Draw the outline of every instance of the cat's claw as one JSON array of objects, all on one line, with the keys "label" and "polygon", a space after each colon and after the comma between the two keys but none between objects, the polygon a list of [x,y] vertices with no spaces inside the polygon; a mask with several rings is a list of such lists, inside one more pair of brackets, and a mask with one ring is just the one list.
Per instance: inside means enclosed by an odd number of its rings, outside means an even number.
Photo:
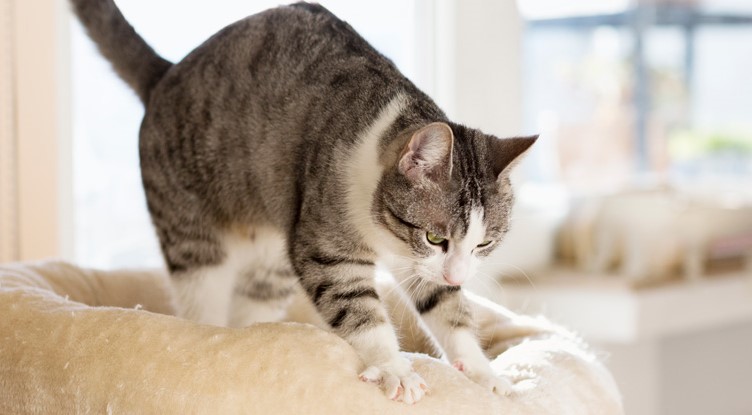
[{"label": "cat's claw", "polygon": [[370,366],[363,372],[359,376],[362,381],[377,384],[389,399],[397,401],[401,401],[407,404],[413,404],[421,400],[429,391],[427,384],[417,373],[411,370],[407,374],[400,376],[395,374],[385,369],[374,366]]},{"label": "cat's claw", "polygon": [[488,390],[500,396],[510,396],[513,391],[513,386],[509,380],[493,373],[490,369],[486,370],[471,369],[462,361],[458,360],[453,363],[453,367],[462,372],[471,380]]},{"label": "cat's claw", "polygon": [[471,379],[486,389],[500,396],[510,396],[513,391],[513,387],[510,381],[505,378],[492,374],[487,374],[477,375]]}]

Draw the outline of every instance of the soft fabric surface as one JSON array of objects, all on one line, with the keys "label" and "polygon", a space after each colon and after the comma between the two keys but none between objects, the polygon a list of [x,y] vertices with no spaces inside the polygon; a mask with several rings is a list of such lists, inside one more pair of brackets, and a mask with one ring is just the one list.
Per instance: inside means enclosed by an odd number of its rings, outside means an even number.
[{"label": "soft fabric surface", "polygon": [[[388,284],[380,286],[380,294],[388,303],[403,342],[403,349],[427,354],[409,353],[415,368],[430,385],[432,393],[414,406],[388,400],[377,387],[361,382],[357,375],[365,368],[351,347],[340,338],[311,324],[292,323],[260,324],[242,330],[207,326],[175,318],[166,277],[157,271],[128,271],[106,272],[86,270],[60,262],[0,265],[0,413],[138,413],[179,414],[198,413],[223,414],[244,413],[267,414],[510,414],[605,415],[622,413],[620,398],[611,376],[576,337],[544,321],[520,316],[477,298],[472,298],[480,324],[479,333],[498,373],[511,377],[516,389],[510,397],[498,397],[471,382],[446,363],[428,355],[436,355],[433,344],[400,294]],[[291,319],[316,324],[320,323],[302,294],[291,309]]]}]

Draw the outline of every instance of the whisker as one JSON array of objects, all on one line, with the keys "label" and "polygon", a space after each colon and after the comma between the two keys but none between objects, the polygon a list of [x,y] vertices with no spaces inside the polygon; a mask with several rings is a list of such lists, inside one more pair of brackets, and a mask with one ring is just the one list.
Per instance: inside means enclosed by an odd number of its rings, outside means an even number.
[{"label": "whisker", "polygon": [[497,265],[503,267],[508,267],[516,270],[518,274],[523,276],[534,290],[537,291],[537,288],[533,280],[527,272],[521,268],[512,264],[508,262],[505,262],[498,260],[494,261],[488,261],[492,265]]},{"label": "whisker", "polygon": [[[492,283],[496,284],[496,288],[502,293],[504,289],[498,280],[483,273],[478,273],[478,277],[481,277],[477,280],[482,284],[488,289],[488,282],[486,279],[487,277]],[[480,328],[476,326],[476,336],[479,340],[486,343],[487,339],[481,337],[479,332]],[[493,313],[494,323],[495,325],[501,321],[502,317],[496,313]]]}]

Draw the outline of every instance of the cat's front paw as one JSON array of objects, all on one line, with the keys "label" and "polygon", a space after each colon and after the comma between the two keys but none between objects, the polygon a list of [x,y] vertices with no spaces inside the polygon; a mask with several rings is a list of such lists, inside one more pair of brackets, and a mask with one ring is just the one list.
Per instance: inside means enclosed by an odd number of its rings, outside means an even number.
[{"label": "cat's front paw", "polygon": [[467,364],[461,360],[456,360],[453,365],[455,368],[464,373],[467,377],[486,389],[500,396],[508,396],[512,393],[513,387],[510,381],[503,377],[494,374],[490,367],[474,368]]},{"label": "cat's front paw", "polygon": [[407,369],[399,370],[389,367],[370,366],[363,372],[359,376],[362,381],[377,384],[386,395],[390,399],[403,402],[407,404],[413,404],[419,401],[429,390],[426,383],[408,364]]}]

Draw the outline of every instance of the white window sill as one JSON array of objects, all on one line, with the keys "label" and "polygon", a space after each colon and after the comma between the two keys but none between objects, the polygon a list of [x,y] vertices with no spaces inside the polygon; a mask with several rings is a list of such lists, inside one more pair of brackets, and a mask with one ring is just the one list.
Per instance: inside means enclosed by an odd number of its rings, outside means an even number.
[{"label": "white window sill", "polygon": [[485,295],[512,309],[530,314],[542,314],[577,331],[589,341],[628,343],[699,331],[752,320],[752,271],[738,271],[693,281],[679,281],[657,287],[636,289],[627,280],[614,276],[583,276],[580,272],[563,269],[554,269],[530,281],[503,281],[499,290]]}]

